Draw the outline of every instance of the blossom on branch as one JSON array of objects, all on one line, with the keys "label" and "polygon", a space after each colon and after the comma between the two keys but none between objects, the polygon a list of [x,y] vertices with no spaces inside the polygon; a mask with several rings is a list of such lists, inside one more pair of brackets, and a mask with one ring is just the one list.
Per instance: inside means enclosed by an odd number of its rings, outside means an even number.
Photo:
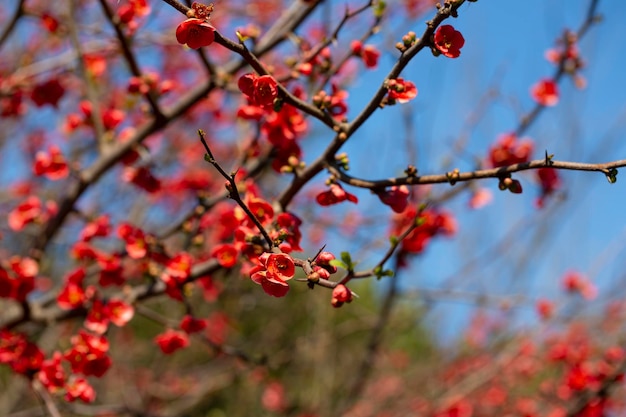
[{"label": "blossom on branch", "polygon": [[455,30],[453,26],[449,25],[443,25],[438,28],[434,36],[434,44],[436,49],[445,56],[451,58],[456,58],[460,56],[460,50],[464,45],[465,41],[461,33]]},{"label": "blossom on branch", "polygon": [[402,78],[395,78],[387,81],[387,87],[388,91],[387,100],[389,104],[401,103],[405,103],[411,100],[417,96],[418,91],[414,83],[406,81]]},{"label": "blossom on branch", "polygon": [[409,190],[405,184],[400,186],[393,186],[388,190],[378,193],[378,196],[383,203],[391,207],[394,212],[398,213],[402,213],[406,208],[408,204]]},{"label": "blossom on branch", "polygon": [[490,148],[489,155],[489,162],[492,167],[496,168],[530,161],[531,156],[534,149],[533,142],[529,139],[518,140],[517,136],[513,133],[509,133],[500,136],[497,140],[496,144]]},{"label": "blossom on branch", "polygon": [[358,198],[354,195],[347,192],[338,184],[331,184],[330,189],[321,193],[317,195],[316,199],[317,203],[323,206],[327,206],[337,204],[344,201],[349,201],[353,203],[358,203]]},{"label": "blossom on branch", "polygon": [[202,19],[192,18],[186,20],[179,25],[176,30],[176,35],[177,41],[181,44],[185,44],[192,49],[198,49],[202,47],[210,45],[214,41],[215,33],[215,28]]},{"label": "blossom on branch", "polygon": [[189,339],[186,333],[179,331],[169,329],[164,332],[158,335],[154,338],[154,342],[158,345],[162,352],[166,354],[171,354],[180,349],[187,347],[189,344]]},{"label": "blossom on branch", "polygon": [[278,96],[278,92],[277,83],[272,76],[268,75],[258,76],[252,73],[248,73],[240,77],[238,81],[238,86],[241,92],[245,94],[252,104],[264,108],[272,108],[275,100]]},{"label": "blossom on branch", "polygon": [[295,265],[292,258],[288,255],[283,253],[268,253],[266,252],[259,257],[259,264],[255,266],[250,270],[251,278],[254,282],[262,286],[263,290],[268,294],[277,297],[281,297],[286,295],[289,289],[287,281],[293,278],[295,274]]},{"label": "blossom on branch", "polygon": [[42,151],[38,151],[35,156],[35,162],[32,168],[36,176],[44,176],[49,179],[54,181],[67,177],[69,173],[69,169],[66,161],[58,146],[50,146],[48,152]]},{"label": "blossom on branch", "polygon": [[543,106],[554,106],[558,103],[559,99],[559,92],[557,84],[553,80],[549,79],[543,79],[537,83],[532,87],[530,92],[533,99],[539,104]]}]

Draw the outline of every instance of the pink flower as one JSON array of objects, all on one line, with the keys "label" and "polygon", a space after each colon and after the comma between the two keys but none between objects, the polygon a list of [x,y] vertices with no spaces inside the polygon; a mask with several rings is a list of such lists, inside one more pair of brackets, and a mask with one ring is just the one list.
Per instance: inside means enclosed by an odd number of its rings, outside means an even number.
[{"label": "pink flower", "polygon": [[210,45],[214,41],[215,33],[214,27],[209,24],[204,20],[200,19],[192,18],[186,20],[179,25],[176,30],[176,35],[177,41],[181,44],[187,44],[188,47],[192,49],[197,49],[201,47]]}]

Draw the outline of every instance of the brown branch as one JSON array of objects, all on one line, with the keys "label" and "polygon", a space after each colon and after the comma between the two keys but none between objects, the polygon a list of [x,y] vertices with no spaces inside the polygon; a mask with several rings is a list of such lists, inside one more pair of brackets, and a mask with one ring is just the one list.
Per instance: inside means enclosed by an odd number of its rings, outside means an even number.
[{"label": "brown branch", "polygon": [[306,169],[299,175],[293,179],[292,183],[281,194],[277,200],[281,208],[285,210],[300,189],[315,176],[323,170],[328,161],[332,161],[335,154],[345,143],[375,111],[388,91],[384,84],[387,80],[397,78],[410,61],[425,47],[431,44],[431,39],[436,29],[445,19],[456,14],[457,10],[465,2],[463,0],[439,9],[435,17],[427,23],[427,28],[420,39],[403,53],[390,71],[374,96],[357,117],[350,123],[346,125],[339,125],[338,129],[334,129],[337,134],[325,151]]},{"label": "brown branch", "polygon": [[228,174],[215,159],[206,140],[204,131],[198,130],[199,137],[207,153],[205,156],[205,160],[213,165],[220,174],[228,181],[227,190],[230,198],[234,200],[242,209],[246,214],[248,218],[252,221],[263,236],[270,251],[275,244],[259,220],[242,199],[239,193],[235,179],[236,172],[234,173]]},{"label": "brown branch", "polygon": [[558,161],[547,159],[540,159],[528,162],[511,165],[503,167],[463,172],[450,172],[443,174],[438,174],[418,176],[412,176],[400,177],[382,180],[367,180],[354,177],[349,175],[337,167],[329,164],[327,168],[336,178],[343,182],[356,187],[378,190],[391,186],[398,185],[414,185],[427,184],[450,183],[453,185],[456,183],[488,178],[502,178],[508,176],[512,173],[543,168],[551,168],[564,170],[585,171],[591,171],[600,172],[608,176],[611,174],[611,170],[626,166],[626,160],[620,160],[604,163],[596,164],[576,162]]},{"label": "brown branch", "polygon": [[4,45],[6,41],[9,37],[17,24],[17,23],[22,16],[24,16],[24,6],[27,0],[20,0],[14,13],[9,21],[7,25],[0,35],[0,49]]},{"label": "brown branch", "polygon": [[[105,15],[113,27],[122,50],[123,55],[133,76],[140,78],[142,76],[142,72],[129,43],[128,39],[124,33],[120,24],[109,7],[105,0],[99,0]],[[151,89],[143,95],[148,102],[156,119],[164,118],[159,106],[157,96],[154,90]]]}]

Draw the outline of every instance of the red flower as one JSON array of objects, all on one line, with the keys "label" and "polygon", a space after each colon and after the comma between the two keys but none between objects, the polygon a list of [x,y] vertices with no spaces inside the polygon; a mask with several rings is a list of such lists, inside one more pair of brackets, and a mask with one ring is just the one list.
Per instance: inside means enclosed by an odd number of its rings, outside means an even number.
[{"label": "red flower", "polygon": [[35,196],[31,196],[8,214],[8,224],[11,229],[15,231],[20,231],[28,224],[41,217],[42,213],[41,201]]},{"label": "red flower", "polygon": [[285,391],[283,385],[280,383],[275,381],[270,383],[266,386],[262,396],[261,402],[264,408],[270,412],[279,413],[283,412],[287,406],[285,398]]},{"label": "red flower", "polygon": [[357,40],[351,42],[351,48],[354,55],[361,57],[364,63],[367,68],[375,69],[377,66],[378,60],[380,56],[380,52],[372,45],[367,45],[363,46],[361,42]]},{"label": "red flower", "polygon": [[51,392],[64,387],[66,375],[63,368],[61,365],[62,354],[59,352],[55,352],[51,358],[43,361],[41,368],[37,375],[37,377],[46,389]]},{"label": "red flower", "polygon": [[170,354],[189,345],[189,340],[187,334],[179,331],[168,329],[164,333],[157,335],[154,339],[155,343],[159,346],[163,353]]},{"label": "red flower", "polygon": [[545,79],[540,81],[531,88],[530,93],[533,99],[539,104],[543,106],[553,106],[557,104],[559,100],[559,93],[557,84],[553,80],[549,79]]},{"label": "red flower", "polygon": [[51,180],[58,180],[67,177],[69,173],[69,169],[64,157],[63,156],[58,146],[50,146],[48,152],[40,151],[36,153],[33,169],[36,176],[45,176]]},{"label": "red flower", "polygon": [[94,402],[96,395],[94,388],[89,384],[85,378],[79,377],[73,377],[68,383],[65,388],[66,392],[65,398],[68,402],[72,402],[78,399],[86,403]]},{"label": "red flower", "polygon": [[541,168],[536,171],[536,175],[540,182],[541,188],[541,194],[536,202],[538,208],[542,208],[545,198],[553,193],[561,187],[561,180],[557,170],[553,168]]},{"label": "red flower", "polygon": [[541,319],[545,320],[549,320],[553,316],[555,307],[553,303],[546,299],[539,299],[536,303],[536,309]]},{"label": "red flower", "polygon": [[179,25],[176,30],[176,35],[177,41],[181,44],[187,44],[188,48],[197,49],[201,47],[210,45],[214,41],[215,33],[215,29],[204,20],[200,19],[192,18],[186,20]]},{"label": "red flower", "polygon": [[146,256],[148,252],[148,245],[146,241],[146,236],[142,230],[134,227],[128,223],[123,223],[118,227],[117,234],[124,240],[126,244],[125,248],[130,258],[136,259],[140,259]]},{"label": "red flower", "polygon": [[[449,213],[432,210],[426,210],[419,214],[420,224],[401,242],[401,250],[406,253],[418,254],[423,252],[430,241],[433,237],[440,235],[450,236],[456,234],[457,226],[454,217]],[[417,208],[411,206],[402,213],[395,215],[393,220],[392,235],[397,236],[401,235],[415,220],[417,213]]]},{"label": "red flower", "polygon": [[108,312],[103,301],[99,299],[94,299],[87,315],[84,322],[84,327],[88,330],[94,333],[99,334],[103,334],[107,331],[109,322]]},{"label": "red flower", "polygon": [[398,78],[387,81],[388,94],[387,99],[392,103],[405,103],[416,97],[418,93],[416,86],[410,81],[406,81],[402,78]]},{"label": "red flower", "polygon": [[332,306],[336,308],[341,307],[345,303],[350,303],[352,300],[352,293],[344,284],[339,284],[333,289],[332,294],[331,302]]},{"label": "red flower", "polygon": [[38,271],[38,266],[36,262],[29,258],[12,257],[9,261],[12,270],[8,271],[0,267],[0,297],[13,299],[20,302],[25,301],[28,294],[33,291],[35,286],[34,281]]},{"label": "red flower", "polygon": [[184,331],[189,334],[199,332],[207,327],[207,321],[203,319],[197,319],[190,315],[185,315],[181,321],[180,328]]},{"label": "red flower", "polygon": [[457,31],[450,25],[443,25],[436,30],[434,37],[435,46],[439,52],[441,52],[445,57],[456,58],[460,56],[460,50],[464,45],[465,41],[461,33]]},{"label": "red flower", "polygon": [[272,279],[284,281],[290,280],[295,275],[295,266],[292,259],[289,255],[280,253],[282,254],[272,254],[268,256],[265,265],[267,269],[266,276],[268,279]]},{"label": "red flower", "polygon": [[286,281],[291,279],[295,274],[295,266],[293,260],[289,255],[281,253],[275,254],[265,253],[259,257],[260,264],[252,268],[250,272],[253,281],[262,286],[263,290],[268,294],[277,297],[281,297],[287,294],[289,287]]},{"label": "red flower", "polygon": [[15,373],[25,374],[31,371],[36,371],[40,369],[45,357],[43,353],[36,344],[29,342],[23,334],[10,332],[6,330],[0,330],[0,363],[9,365]]},{"label": "red flower", "polygon": [[123,173],[123,179],[128,182],[132,183],[138,187],[150,193],[155,193],[161,189],[161,181],[153,175],[151,171],[146,167],[126,167]]},{"label": "red flower", "polygon": [[408,204],[409,191],[406,185],[400,186],[392,186],[390,189],[380,193],[378,195],[381,201],[385,204],[391,207],[394,212],[398,213],[402,213],[406,208]]},{"label": "red flower", "polygon": [[53,16],[47,13],[43,13],[41,17],[41,23],[44,28],[49,32],[51,33],[55,33],[58,29],[60,25],[59,26],[59,21]]},{"label": "red flower", "polygon": [[93,237],[104,237],[108,236],[111,230],[109,222],[109,215],[101,215],[96,219],[88,223],[83,229],[80,233],[80,239],[86,242],[90,241]]},{"label": "red flower", "polygon": [[589,300],[594,299],[597,295],[597,290],[596,286],[580,273],[574,271],[570,271],[564,276],[562,280],[562,284],[565,290],[572,293],[578,293],[586,299]]},{"label": "red flower", "polygon": [[277,82],[269,75],[258,76],[255,74],[250,73],[244,75],[239,78],[238,85],[240,91],[246,95],[252,104],[264,108],[269,108],[273,107],[274,101],[278,96]]},{"label": "red flower", "polygon": [[63,97],[65,90],[58,80],[59,79],[52,79],[36,86],[31,92],[31,100],[35,103],[37,107],[41,107],[49,103],[52,107],[57,107],[58,101]]},{"label": "red flower", "polygon": [[85,270],[82,268],[78,268],[66,277],[66,283],[57,297],[57,303],[60,308],[66,310],[70,310],[76,308],[81,307],[87,299],[83,285],[83,281],[85,277]]},{"label": "red flower", "polygon": [[[260,198],[252,197],[246,200],[248,207],[261,224],[265,225],[272,221],[274,216],[274,211],[271,204]],[[256,227],[246,214],[237,206],[236,213],[237,217],[241,219],[241,224],[242,226],[255,228]]]},{"label": "red flower", "polygon": [[489,161],[491,166],[495,168],[521,163],[525,163],[529,161],[531,157],[534,148],[533,143],[530,139],[519,140],[515,134],[511,133],[509,134],[501,135],[498,139],[495,146],[492,146],[489,152]]},{"label": "red flower", "polygon": [[321,206],[327,206],[339,203],[347,200],[356,204],[358,201],[357,197],[347,192],[338,184],[331,184],[330,189],[321,193],[317,195],[316,200]]},{"label": "red flower", "polygon": [[134,315],[134,309],[132,305],[118,299],[110,299],[107,303],[106,307],[108,316],[111,322],[118,327],[122,327],[130,321]]},{"label": "red flower", "polygon": [[111,360],[107,353],[109,349],[109,345],[108,341],[104,336],[98,335],[93,335],[82,330],[76,335],[71,338],[72,348],[64,353],[64,357],[70,364],[73,373],[80,373],[86,376],[92,375],[98,377],[103,376],[112,364]]},{"label": "red flower", "polygon": [[212,256],[215,257],[220,265],[225,268],[232,268],[236,264],[237,260],[238,250],[234,245],[230,244],[222,244],[217,246],[216,246],[212,252]]}]

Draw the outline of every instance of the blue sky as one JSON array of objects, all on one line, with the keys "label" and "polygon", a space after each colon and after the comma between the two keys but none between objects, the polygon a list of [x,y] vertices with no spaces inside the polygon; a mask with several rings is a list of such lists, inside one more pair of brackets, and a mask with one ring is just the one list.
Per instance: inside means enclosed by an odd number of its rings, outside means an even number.
[{"label": "blue sky", "polygon": [[[380,111],[354,136],[345,148],[351,156],[351,175],[373,179],[400,175],[408,163],[414,163],[423,174],[445,172],[447,166],[470,170],[473,157],[483,158],[498,135],[515,129],[520,117],[534,106],[529,94],[530,86],[542,78],[551,76],[556,68],[543,57],[566,28],[577,30],[587,10],[589,1],[532,0],[523,2],[483,0],[461,7],[458,19],[446,21],[463,33],[466,42],[459,59],[434,58],[427,50],[422,53],[404,70],[403,76],[417,84],[419,96],[405,108],[414,126],[414,135],[407,138],[403,128],[402,110],[397,107]],[[451,288],[455,290],[496,295],[559,298],[559,303],[578,303],[576,299],[563,300],[559,279],[570,269],[584,273],[600,287],[599,302],[625,295],[614,290],[616,283],[623,281],[623,259],[626,231],[625,196],[626,175],[611,186],[600,173],[564,172],[562,198],[547,205],[544,210],[537,210],[532,203],[539,192],[531,174],[518,175],[524,185],[524,195],[498,192],[496,179],[480,183],[494,192],[494,203],[480,211],[467,211],[467,193],[445,206],[459,218],[460,232],[454,240],[442,239],[434,243],[413,268],[401,277],[404,288]],[[546,109],[525,135],[535,140],[535,158],[541,158],[546,148],[556,159],[597,163],[626,158],[626,148],[622,133],[626,123],[626,78],[623,74],[626,3],[601,1],[598,9],[604,20],[593,27],[580,43],[580,52],[588,64],[582,73],[588,82],[587,88],[579,91],[567,77],[561,83],[561,100],[556,107]],[[351,114],[357,114],[393,62],[394,51],[390,48],[382,57],[380,70],[366,74],[350,91]],[[448,338],[459,332],[473,307],[443,302],[434,318]],[[490,88],[497,92],[474,127],[468,130],[465,123]],[[467,153],[452,156],[448,150],[462,133],[468,134]],[[375,213],[382,205],[367,193],[360,193],[366,211]],[[534,315],[531,303],[515,312],[521,321],[527,323]],[[383,32],[371,40],[383,50],[392,35]],[[412,28],[419,34],[423,27],[421,23],[396,28],[396,39]],[[407,158],[407,140],[417,153],[416,160]],[[363,257],[376,259],[379,250],[363,251]],[[448,185],[439,185],[434,191],[445,191]]]}]

